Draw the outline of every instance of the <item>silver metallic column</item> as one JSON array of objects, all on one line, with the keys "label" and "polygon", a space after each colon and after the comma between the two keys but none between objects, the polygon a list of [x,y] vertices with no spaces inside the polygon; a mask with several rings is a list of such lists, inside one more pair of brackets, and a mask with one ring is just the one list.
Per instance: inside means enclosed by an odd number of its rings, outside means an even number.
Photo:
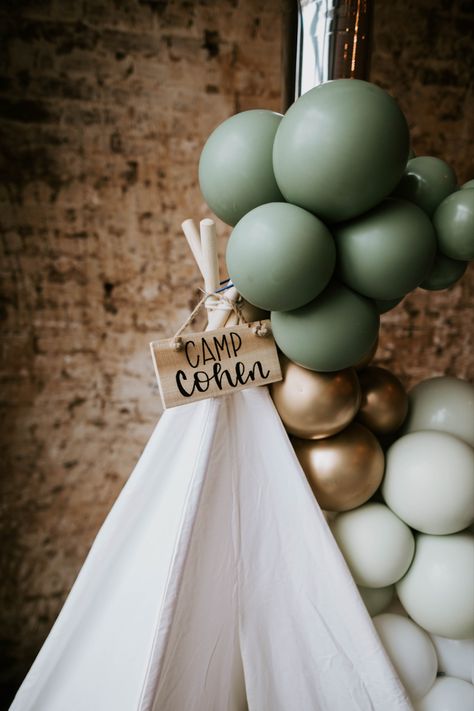
[{"label": "silver metallic column", "polygon": [[[287,71],[284,94],[284,110],[297,98],[315,86],[330,79],[343,78],[352,78],[367,79],[369,75],[370,61],[370,40],[372,20],[372,0],[297,0],[297,20],[290,10],[284,18],[287,28],[288,43],[284,52],[284,64]],[[291,86],[290,76],[294,70],[294,82]],[[297,37],[292,46],[291,37]]]}]

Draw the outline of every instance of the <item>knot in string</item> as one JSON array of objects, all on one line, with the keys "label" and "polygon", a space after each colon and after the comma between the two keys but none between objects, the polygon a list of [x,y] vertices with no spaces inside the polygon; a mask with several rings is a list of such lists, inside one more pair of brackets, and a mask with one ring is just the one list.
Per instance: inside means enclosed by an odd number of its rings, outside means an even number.
[{"label": "knot in string", "polygon": [[259,321],[254,327],[253,329],[252,329],[255,334],[260,337],[266,337],[271,334],[271,329],[265,324],[261,321]]},{"label": "knot in string", "polygon": [[[242,312],[242,302],[241,297],[236,301],[230,299],[220,291],[214,292],[206,292],[200,289],[203,295],[189,315],[172,338],[170,345],[172,349],[178,352],[183,350],[184,346],[184,342],[181,336],[185,329],[190,325],[201,308],[209,298],[211,300],[207,305],[208,310],[224,309],[228,311],[232,311],[235,315],[237,320],[237,324],[244,323],[249,323]],[[260,321],[252,330],[258,337],[266,337],[271,333],[270,329]]]}]

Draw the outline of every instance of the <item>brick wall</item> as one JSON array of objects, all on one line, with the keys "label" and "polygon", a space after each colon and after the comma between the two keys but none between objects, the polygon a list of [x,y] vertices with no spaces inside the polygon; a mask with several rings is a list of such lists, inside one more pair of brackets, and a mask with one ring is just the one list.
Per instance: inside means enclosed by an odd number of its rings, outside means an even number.
[{"label": "brick wall", "polygon": [[[401,0],[381,1],[375,3],[375,40],[371,78],[396,96],[408,118],[415,152],[419,155],[435,155],[448,161],[456,171],[460,184],[474,175],[474,86],[472,69],[474,65],[474,5],[466,0],[418,0],[411,2]],[[448,291],[431,293],[419,290],[405,299],[399,307],[382,317],[381,345],[377,357],[380,362],[402,375],[405,383],[409,385],[430,375],[449,374],[467,378],[474,378],[472,313],[474,305],[474,270],[472,264],[460,283]]]},{"label": "brick wall", "polygon": [[[256,107],[280,109],[281,5],[271,0],[144,0],[119,3],[110,0],[4,2],[0,17],[6,36],[1,44],[0,123],[2,145],[0,203],[3,296],[1,306],[4,335],[2,346],[3,478],[1,609],[5,656],[0,673],[8,694],[18,684],[50,627],[102,521],[129,474],[161,411],[148,352],[148,341],[171,333],[195,302],[200,280],[178,227],[183,218],[208,214],[197,187],[197,160],[205,139],[215,125],[236,111]],[[472,176],[472,83],[474,10],[469,2],[394,2],[377,2],[372,78],[398,97],[411,123],[415,150],[447,158],[456,169],[461,182]],[[406,384],[441,371],[472,377],[467,325],[474,298],[472,269],[458,287],[438,294],[417,293],[385,317],[379,360],[403,375]],[[221,229],[221,255],[227,230]]]}]

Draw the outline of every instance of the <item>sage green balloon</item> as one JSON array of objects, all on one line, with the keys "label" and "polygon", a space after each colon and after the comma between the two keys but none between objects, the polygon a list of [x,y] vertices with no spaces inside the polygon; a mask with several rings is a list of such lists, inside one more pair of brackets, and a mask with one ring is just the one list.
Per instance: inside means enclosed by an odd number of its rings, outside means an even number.
[{"label": "sage green balloon", "polygon": [[457,189],[456,177],[452,168],[444,161],[438,158],[429,156],[418,156],[408,161],[404,174],[395,190],[393,195],[409,200],[417,205],[431,216],[436,208],[442,201],[446,197]]},{"label": "sage green balloon", "polygon": [[400,298],[419,285],[427,275],[431,269],[436,251],[436,240],[432,224],[427,216],[419,207],[405,200],[390,198],[385,200],[377,207],[360,217],[334,227],[333,231],[338,255],[337,274],[344,283],[364,295],[375,299],[388,300]]},{"label": "sage green balloon", "polygon": [[280,189],[286,200],[309,210],[325,220],[332,222],[342,221],[360,214],[370,209],[391,193],[398,183],[404,171],[409,151],[409,135],[406,119],[394,99],[374,84],[354,79],[339,79],[319,85],[301,96],[290,108],[282,120],[275,136],[273,159],[275,176]]},{"label": "sage green balloon", "polygon": [[426,290],[440,290],[445,289],[455,284],[463,275],[467,267],[467,262],[463,261],[455,260],[438,253],[435,258],[434,264],[429,274],[419,286]]},{"label": "sage green balloon", "polygon": [[474,188],[474,179],[470,179],[461,186],[461,189],[470,189]]},{"label": "sage green balloon", "polygon": [[398,298],[387,300],[382,300],[376,299],[375,302],[379,314],[383,314],[395,308],[403,299],[403,297],[398,297]]},{"label": "sage green balloon", "polygon": [[234,225],[249,211],[262,204],[283,199],[274,177],[272,162],[272,152],[274,137],[281,120],[282,115],[266,110],[250,110],[232,116],[217,127],[209,137],[201,154],[199,166],[199,181],[202,194],[212,211],[227,224]]},{"label": "sage green balloon", "polygon": [[334,270],[336,254],[334,241],[329,231],[321,221],[306,210],[287,203],[269,203],[256,208],[244,216],[235,227],[228,242],[226,258],[229,275],[240,294],[251,303],[265,310],[284,311],[297,308],[311,301],[326,287]]},{"label": "sage green balloon", "polygon": [[433,220],[437,238],[439,251],[453,259],[469,261],[474,259],[474,189],[462,189],[445,198],[434,213]]},{"label": "sage green balloon", "polygon": [[273,311],[271,317],[274,338],[281,351],[291,360],[304,367],[315,371],[330,372],[353,366],[369,351],[377,339],[379,324],[379,316],[374,303],[334,280],[315,300],[297,310],[285,312]]}]

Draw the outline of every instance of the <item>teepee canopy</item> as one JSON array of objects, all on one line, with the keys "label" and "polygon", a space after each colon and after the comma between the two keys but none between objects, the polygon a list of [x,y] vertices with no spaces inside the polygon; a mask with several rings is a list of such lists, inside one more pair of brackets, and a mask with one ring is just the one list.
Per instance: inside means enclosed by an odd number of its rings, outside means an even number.
[{"label": "teepee canopy", "polygon": [[288,710],[311,711],[405,711],[412,708],[383,648],[356,587],[302,471],[266,388],[254,388],[229,396],[194,403],[165,411],[134,471],[103,526],[58,619],[11,707],[12,711],[89,711],[95,709],[122,711],[241,711]]}]

